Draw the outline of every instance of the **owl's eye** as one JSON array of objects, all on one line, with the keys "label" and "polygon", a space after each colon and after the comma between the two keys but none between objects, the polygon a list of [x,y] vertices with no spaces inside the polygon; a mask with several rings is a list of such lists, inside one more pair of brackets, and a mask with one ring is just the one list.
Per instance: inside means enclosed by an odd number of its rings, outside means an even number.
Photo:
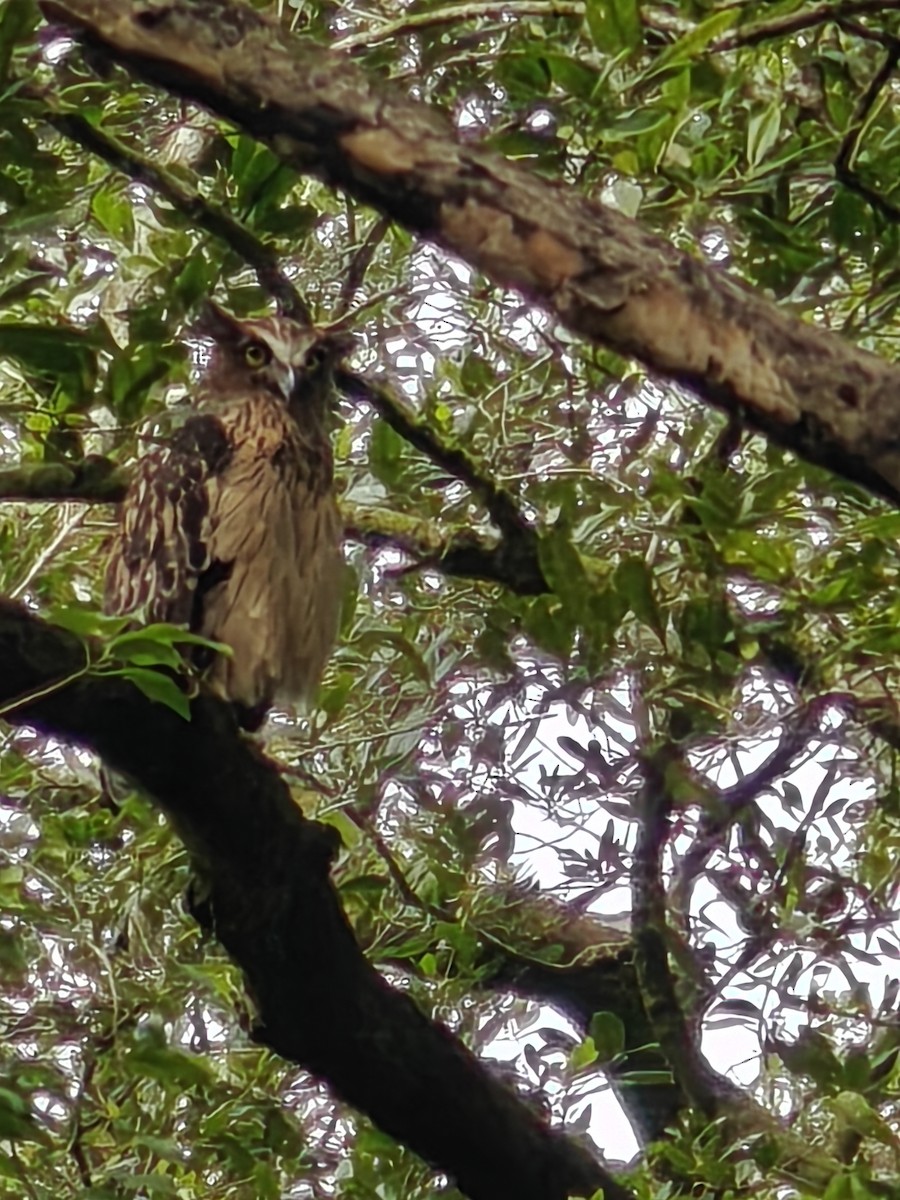
[{"label": "owl's eye", "polygon": [[270,349],[263,342],[253,341],[248,344],[244,350],[244,355],[245,361],[251,368],[258,368],[264,366],[271,360],[272,354]]}]

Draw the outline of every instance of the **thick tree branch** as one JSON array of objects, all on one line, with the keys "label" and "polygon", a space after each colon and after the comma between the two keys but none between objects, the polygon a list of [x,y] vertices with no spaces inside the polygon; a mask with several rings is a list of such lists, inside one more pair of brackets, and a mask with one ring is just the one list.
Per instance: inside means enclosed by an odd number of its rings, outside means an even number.
[{"label": "thick tree branch", "polygon": [[[447,532],[431,522],[391,510],[342,502],[345,537],[374,546],[393,546],[412,557],[419,566],[432,566],[451,577],[476,579],[500,584],[521,595],[539,594],[548,590],[538,559],[536,546],[524,540],[481,536],[469,530]],[[79,501],[89,503],[115,503],[123,499],[128,485],[128,471],[103,456],[95,455],[76,463],[28,463],[0,469],[0,502],[59,501]]]},{"label": "thick tree branch", "polygon": [[207,696],[193,704],[191,723],[148,701],[123,681],[82,674],[86,651],[79,640],[7,602],[0,602],[0,705],[7,719],[94,749],[111,767],[130,774],[164,809],[193,856],[207,890],[202,917],[245,974],[259,1016],[255,1036],[285,1058],[300,1064],[436,1167],[448,1173],[469,1196],[489,1200],[505,1195],[551,1200],[604,1188],[607,1200],[627,1200],[628,1194],[586,1151],[547,1127],[541,1118],[496,1079],[453,1036],[424,1017],[408,996],[390,987],[359,951],[329,878],[335,832],[303,818],[275,766],[238,733],[229,709]]},{"label": "thick tree branch", "polygon": [[76,463],[22,463],[0,469],[0,501],[82,501],[90,503],[115,503],[123,500],[128,484],[128,473],[112,460],[100,455],[92,455]]},{"label": "thick tree branch", "polygon": [[804,324],[717,269],[685,253],[632,220],[568,188],[552,184],[474,145],[461,145],[444,115],[379,86],[343,56],[291,37],[285,29],[235,0],[173,0],[163,5],[145,0],[40,0],[44,13],[81,29],[96,50],[232,120],[269,145],[289,166],[318,176],[466,259],[498,284],[514,287],[556,314],[570,328],[688,386],[709,403],[743,414],[751,423],[807,459],[825,465],[897,503],[900,498],[900,370],[821,328]]}]

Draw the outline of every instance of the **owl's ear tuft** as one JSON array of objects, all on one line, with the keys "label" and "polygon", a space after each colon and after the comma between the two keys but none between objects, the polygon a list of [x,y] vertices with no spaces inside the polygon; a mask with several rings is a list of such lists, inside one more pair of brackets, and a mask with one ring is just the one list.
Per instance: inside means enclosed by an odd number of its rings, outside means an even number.
[{"label": "owl's ear tuft", "polygon": [[243,330],[240,320],[211,299],[206,299],[201,306],[195,326],[195,330],[198,336],[212,338],[218,341],[230,340],[243,335]]},{"label": "owl's ear tuft", "polygon": [[348,354],[356,348],[357,341],[353,334],[348,331],[335,329],[325,329],[320,331],[320,336],[309,352],[310,365],[324,365],[335,366]]}]

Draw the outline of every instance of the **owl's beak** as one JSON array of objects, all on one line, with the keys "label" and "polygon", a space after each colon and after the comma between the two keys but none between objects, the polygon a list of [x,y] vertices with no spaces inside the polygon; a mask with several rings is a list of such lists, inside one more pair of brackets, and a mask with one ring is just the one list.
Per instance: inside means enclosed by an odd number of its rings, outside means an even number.
[{"label": "owl's beak", "polygon": [[270,363],[269,369],[273,374],[278,388],[287,403],[291,400],[296,382],[296,372],[293,366],[277,361]]}]

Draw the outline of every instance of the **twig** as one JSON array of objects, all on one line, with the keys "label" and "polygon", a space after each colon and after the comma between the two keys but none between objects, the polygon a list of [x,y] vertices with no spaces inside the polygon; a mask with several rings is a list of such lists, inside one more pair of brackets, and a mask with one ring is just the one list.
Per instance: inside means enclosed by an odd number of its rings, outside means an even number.
[{"label": "twig", "polygon": [[259,238],[226,210],[206,200],[182,185],[173,174],[148,157],[122,143],[90,123],[77,113],[60,107],[51,94],[26,87],[20,94],[42,106],[44,119],[61,133],[102,159],[119,172],[150,187],[193,223],[226,244],[256,270],[261,287],[276,300],[281,312],[307,324],[313,321],[308,306],[281,268],[274,248]]},{"label": "twig", "polygon": [[334,319],[339,320],[348,312],[355,293],[361,286],[376,251],[391,225],[389,218],[381,217],[373,225],[368,234],[354,255],[344,277],[338,302],[335,308]]},{"label": "twig", "polygon": [[[280,268],[275,250],[227,212],[182,185],[177,179],[150,159],[97,129],[76,113],[62,110],[48,95],[25,88],[25,94],[43,106],[46,118],[53,126],[122,173],[153,188],[187,218],[220,239],[257,271],[260,284],[277,302],[281,311],[309,324],[311,317],[309,307]],[[444,469],[467,484],[483,502],[503,535],[521,539],[532,532],[509,494],[477,469],[473,461],[461,449],[446,445],[424,421],[412,414],[404,403],[383,384],[370,381],[344,369],[337,376],[338,386],[349,396],[367,401],[405,439]],[[355,270],[361,280],[376,245],[389,222],[385,219],[376,223],[358,257]]]},{"label": "twig", "polygon": [[482,18],[511,18],[518,20],[531,16],[583,17],[586,5],[580,0],[510,0],[505,3],[499,3],[495,2],[458,4],[407,15],[380,27],[344,37],[335,42],[333,48],[337,50],[351,50],[375,45],[394,38],[446,24],[457,24]]},{"label": "twig", "polygon": [[806,10],[752,26],[748,29],[726,36],[712,43],[709,49],[714,52],[721,52],[758,45],[768,40],[784,37],[831,22],[837,22],[844,17],[869,14],[876,15],[900,9],[900,0],[844,0],[844,3],[824,3],[813,9]]},{"label": "twig", "polygon": [[750,805],[754,803],[761,791],[787,772],[799,754],[808,748],[810,738],[818,727],[824,703],[819,698],[801,709],[796,720],[787,730],[772,754],[759,766],[730,787],[720,792],[715,803],[703,812],[694,842],[683,858],[673,892],[676,906],[683,906],[690,885],[700,873],[715,850],[722,845],[729,831]]},{"label": "twig", "polygon": [[839,148],[835,161],[835,176],[843,185],[863,198],[877,211],[892,221],[900,221],[900,208],[888,200],[872,187],[862,181],[853,169],[853,164],[866,123],[879,97],[889,82],[900,60],[900,39],[892,38],[888,44],[882,65],[872,78],[860,100],[853,118]]},{"label": "twig", "polygon": [[466,484],[484,504],[492,519],[504,536],[515,537],[533,534],[533,530],[518,508],[512,496],[478,468],[473,459],[458,446],[451,446],[441,441],[426,422],[422,421],[405,403],[382,383],[345,370],[339,370],[336,375],[337,386],[349,397],[369,403],[398,434],[453,476]]},{"label": "twig", "polygon": [[428,916],[446,919],[446,915],[436,911],[418,896],[409,883],[402,869],[382,836],[370,820],[354,806],[348,806],[343,811],[364,836],[372,842],[378,855],[382,860],[401,897],[405,904]]}]

